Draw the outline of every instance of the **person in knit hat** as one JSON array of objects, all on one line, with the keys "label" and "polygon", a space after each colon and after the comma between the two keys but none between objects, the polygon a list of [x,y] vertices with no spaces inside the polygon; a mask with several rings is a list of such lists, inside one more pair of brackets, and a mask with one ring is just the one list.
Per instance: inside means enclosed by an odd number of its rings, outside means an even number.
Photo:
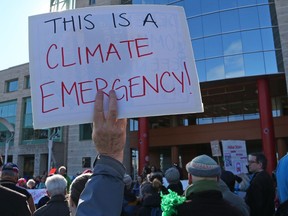
[{"label": "person in knit hat", "polygon": [[168,169],[167,169],[165,173],[165,177],[169,185],[168,185],[167,189],[169,189],[175,192],[179,195],[182,195],[183,193],[183,186],[180,180],[180,174],[177,168],[176,167],[172,167]]},{"label": "person in knit hat", "polygon": [[219,186],[218,181],[221,174],[221,169],[215,160],[207,155],[200,155],[196,157],[186,165],[186,169],[188,174],[189,187],[185,190],[184,194],[186,198],[186,201],[176,207],[177,215],[186,216],[198,216],[202,215],[209,216],[238,216],[242,215],[240,211],[237,208],[233,207],[224,200],[221,192]]}]

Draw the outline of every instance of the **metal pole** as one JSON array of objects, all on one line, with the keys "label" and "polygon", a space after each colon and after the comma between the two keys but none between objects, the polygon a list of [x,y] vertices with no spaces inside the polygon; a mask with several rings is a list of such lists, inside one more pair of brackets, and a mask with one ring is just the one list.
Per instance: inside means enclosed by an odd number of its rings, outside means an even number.
[{"label": "metal pole", "polygon": [[49,138],[48,139],[48,171],[47,169],[48,173],[51,168],[51,159],[52,155],[53,141],[54,138],[57,137],[58,134],[60,130],[60,128],[58,127],[50,129],[52,130],[52,132]]},{"label": "metal pole", "polygon": [[15,133],[11,132],[11,136],[6,140],[5,145],[5,158],[4,163],[7,163],[8,161],[8,152],[10,141],[14,138],[14,134]]},{"label": "metal pole", "polygon": [[51,158],[53,143],[53,139],[49,139],[48,142],[48,171],[47,169],[48,173],[51,168]]},{"label": "metal pole", "polygon": [[5,147],[5,158],[4,162],[6,165],[8,157],[8,152],[9,144],[8,140],[6,140]]}]

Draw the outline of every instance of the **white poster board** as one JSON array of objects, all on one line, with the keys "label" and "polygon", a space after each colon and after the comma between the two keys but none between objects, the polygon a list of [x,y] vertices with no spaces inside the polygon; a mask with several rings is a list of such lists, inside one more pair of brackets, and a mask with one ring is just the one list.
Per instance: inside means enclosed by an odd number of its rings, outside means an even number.
[{"label": "white poster board", "polygon": [[246,142],[241,140],[222,140],[223,158],[225,170],[233,172],[234,174],[247,173],[248,171],[246,167],[247,163],[247,159]]},{"label": "white poster board", "polygon": [[30,75],[33,117],[33,125],[35,129],[78,124],[92,122],[93,109],[96,92],[101,88],[104,92],[104,107],[107,111],[108,93],[110,89],[115,89],[118,100],[118,118],[126,118],[202,112],[203,110],[199,84],[189,32],[183,7],[178,6],[152,5],[118,5],[116,6],[99,6],[33,16],[29,17],[29,41]]},{"label": "white poster board", "polygon": [[220,145],[219,140],[212,140],[214,141],[210,141],[210,143],[212,155],[213,156],[217,157],[222,156]]}]

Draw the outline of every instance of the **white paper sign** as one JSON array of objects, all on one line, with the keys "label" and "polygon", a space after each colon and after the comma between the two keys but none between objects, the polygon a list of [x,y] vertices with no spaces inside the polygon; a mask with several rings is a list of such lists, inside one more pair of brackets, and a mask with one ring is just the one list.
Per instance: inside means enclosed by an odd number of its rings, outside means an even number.
[{"label": "white paper sign", "polygon": [[233,172],[234,174],[247,173],[247,169],[246,167],[247,163],[247,159],[246,142],[242,140],[222,140],[223,157],[225,170]]},{"label": "white paper sign", "polygon": [[217,156],[215,157],[222,156],[221,149],[219,144],[219,140],[212,140],[214,141],[210,141],[211,150],[212,152],[212,156]]},{"label": "white paper sign", "polygon": [[[101,88],[106,95],[112,88],[116,91],[118,102],[119,118],[125,118],[203,112],[203,109],[198,79],[191,42],[185,15],[183,8],[178,6],[142,5],[120,5],[116,6],[99,6],[46,14],[29,17],[29,45],[30,73],[33,119],[34,128],[44,128],[92,122],[93,110],[96,92]],[[108,97],[104,96],[104,107],[107,111]]]}]

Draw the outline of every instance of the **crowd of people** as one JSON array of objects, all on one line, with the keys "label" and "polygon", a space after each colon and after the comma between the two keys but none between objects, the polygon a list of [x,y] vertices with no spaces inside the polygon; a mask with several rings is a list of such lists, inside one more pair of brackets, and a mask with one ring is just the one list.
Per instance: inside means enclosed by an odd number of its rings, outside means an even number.
[{"label": "crowd of people", "polygon": [[[0,178],[0,201],[1,205],[0,216],[52,216],[158,216],[162,215],[167,216],[249,216],[288,216],[288,155],[281,158],[278,163],[274,178],[266,171],[267,159],[263,153],[252,153],[248,155],[248,161],[249,181],[230,172],[223,170],[213,158],[204,154],[191,159],[186,165],[186,170],[188,174],[188,187],[184,188],[181,182],[183,174],[177,165],[173,165],[164,172],[154,167],[145,167],[141,175],[135,180],[126,172],[123,162],[124,147],[126,142],[126,129],[127,119],[117,119],[117,99],[115,93],[112,89],[109,93],[108,113],[103,112],[103,91],[98,91],[96,96],[93,121],[93,130],[92,137],[98,154],[93,165],[93,170],[81,174],[71,181],[64,166],[59,167],[56,172],[38,179],[31,179],[27,181],[19,176],[19,169],[16,164],[10,163],[5,164],[0,160],[1,173]],[[47,194],[35,206],[33,198],[27,189],[46,188]],[[239,196],[234,189],[236,184],[242,185],[246,193],[245,197]],[[163,179],[167,180],[167,185],[163,184]]]}]

